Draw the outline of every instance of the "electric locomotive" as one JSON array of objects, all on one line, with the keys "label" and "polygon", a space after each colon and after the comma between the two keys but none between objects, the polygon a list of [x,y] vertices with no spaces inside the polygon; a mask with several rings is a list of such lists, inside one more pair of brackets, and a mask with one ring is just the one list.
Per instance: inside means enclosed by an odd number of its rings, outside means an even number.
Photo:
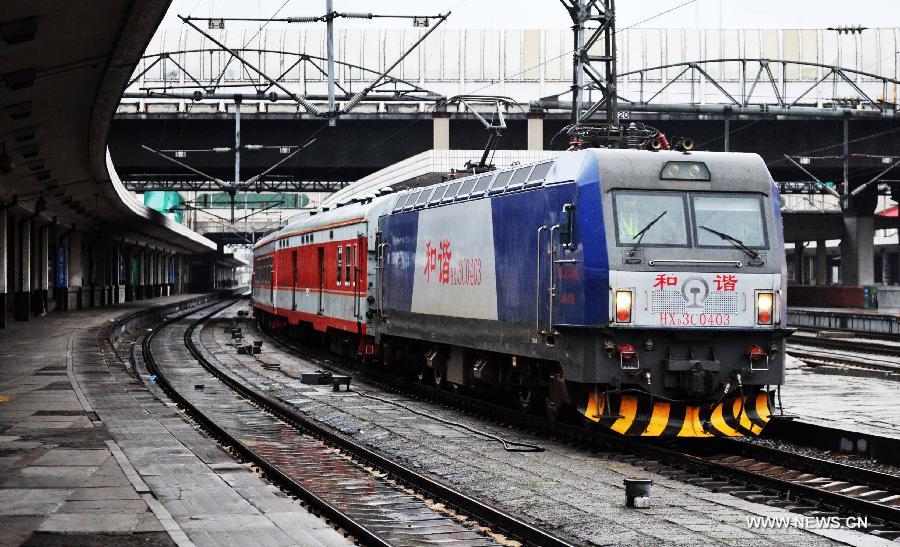
[{"label": "electric locomotive", "polygon": [[508,398],[526,411],[542,411],[555,418],[564,409],[575,408],[584,421],[626,435],[657,437],[743,436],[759,434],[771,416],[772,390],[783,382],[786,278],[778,191],[761,159],[755,154],[591,149],[563,153],[555,159],[498,170],[357,202],[312,216],[264,239],[255,247],[254,304],[258,315],[271,326],[326,336],[335,350],[357,354],[374,363],[449,389],[471,389],[489,397]]}]

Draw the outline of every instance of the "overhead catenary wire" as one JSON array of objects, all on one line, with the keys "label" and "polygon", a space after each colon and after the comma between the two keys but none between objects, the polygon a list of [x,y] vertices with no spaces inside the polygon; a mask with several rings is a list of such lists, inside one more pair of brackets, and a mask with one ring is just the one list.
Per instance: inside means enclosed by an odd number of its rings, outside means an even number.
[{"label": "overhead catenary wire", "polygon": [[[377,149],[386,143],[392,141],[395,137],[411,128],[415,125],[422,121],[425,117],[433,112],[433,109],[419,113],[412,121],[360,152],[360,154],[365,154]],[[616,30],[616,34],[625,31],[689,5],[698,0],[688,0],[677,5],[662,11],[654,15]],[[574,52],[574,50],[569,50],[561,54],[515,73],[504,76],[504,80],[517,76],[561,58]],[[497,80],[476,89],[463,93],[463,95],[473,95],[502,82]],[[444,11],[448,11],[469,0],[460,0]],[[325,176],[337,169],[335,168],[323,174]],[[432,48],[431,55],[436,49]]]}]

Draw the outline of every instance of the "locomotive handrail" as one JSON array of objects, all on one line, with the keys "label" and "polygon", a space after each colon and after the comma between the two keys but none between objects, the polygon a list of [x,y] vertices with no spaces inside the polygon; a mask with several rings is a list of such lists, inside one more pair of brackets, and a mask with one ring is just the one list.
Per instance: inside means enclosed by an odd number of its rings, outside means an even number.
[{"label": "locomotive handrail", "polygon": [[550,264],[549,281],[550,285],[549,290],[549,333],[553,334],[553,311],[556,293],[556,287],[554,283],[554,260],[556,253],[553,241],[553,231],[560,231],[560,224],[556,224],[550,228],[548,246],[548,256]]},{"label": "locomotive handrail", "polygon": [[647,263],[651,266],[658,264],[731,264],[739,268],[743,267],[743,262],[738,260],[712,260],[690,259],[659,259],[655,260],[651,260]]},{"label": "locomotive handrail", "polygon": [[547,226],[542,226],[537,229],[537,259],[536,268],[537,272],[536,277],[536,329],[539,334],[543,334],[540,324],[540,320],[541,312],[540,314],[541,300],[540,296],[541,278],[541,261],[542,257],[541,244],[541,233],[547,229]]}]

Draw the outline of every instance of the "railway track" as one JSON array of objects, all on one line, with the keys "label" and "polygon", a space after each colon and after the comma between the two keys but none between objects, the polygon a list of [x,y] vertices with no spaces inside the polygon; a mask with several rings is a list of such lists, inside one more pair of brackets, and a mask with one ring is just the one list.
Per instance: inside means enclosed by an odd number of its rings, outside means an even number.
[{"label": "railway track", "polygon": [[194,343],[194,332],[217,313],[227,308],[226,303],[200,315],[196,312],[182,318],[171,319],[144,338],[141,348],[143,358],[165,392],[220,441],[259,467],[277,484],[288,492],[305,500],[308,505],[364,545],[424,545],[473,546],[506,544],[513,540],[528,544],[557,546],[570,545],[545,531],[371,451],[347,438],[308,419],[289,406],[249,386],[226,371],[216,367]]},{"label": "railway track", "polygon": [[843,331],[808,329],[799,329],[791,336],[785,352],[813,366],[836,367],[880,372],[892,379],[900,379],[900,337],[887,334],[881,335],[851,331]]},{"label": "railway track", "polygon": [[[401,382],[363,370],[366,381],[386,390],[439,404],[545,436],[565,440],[573,444],[604,450],[615,458],[682,481],[706,487],[718,492],[725,492],[748,500],[786,509],[813,517],[865,517],[868,521],[867,532],[889,540],[900,538],[900,478],[890,475],[735,439],[709,439],[688,443],[646,443],[609,435],[603,432],[522,413],[518,411],[461,394],[415,383]],[[277,336],[269,336],[283,350],[320,368],[329,368],[339,373],[350,373],[349,364],[332,355],[313,349],[299,347]]]}]

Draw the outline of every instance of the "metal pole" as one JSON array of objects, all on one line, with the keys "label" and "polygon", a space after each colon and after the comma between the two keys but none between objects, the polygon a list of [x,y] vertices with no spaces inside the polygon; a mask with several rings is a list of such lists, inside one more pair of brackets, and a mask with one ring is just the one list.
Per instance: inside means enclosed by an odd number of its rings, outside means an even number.
[{"label": "metal pole", "polygon": [[327,61],[328,83],[328,108],[329,112],[333,116],[329,120],[329,125],[333,127],[337,121],[333,115],[335,112],[335,94],[334,90],[335,86],[334,53],[333,34],[333,4],[332,0],[326,0],[326,23]]},{"label": "metal pole", "polygon": [[615,0],[607,0],[606,5],[606,16],[609,22],[609,26],[605,36],[607,61],[606,66],[607,100],[607,123],[618,125],[617,90],[617,70],[615,28]]},{"label": "metal pole", "polygon": [[241,99],[239,96],[235,96],[235,170],[233,187],[230,193],[231,217],[231,222],[234,223],[235,199],[235,193],[239,187],[241,181],[240,176],[240,153],[241,141],[240,137]]},{"label": "metal pole", "polygon": [[843,179],[844,183],[843,192],[843,208],[845,209],[849,208],[849,198],[850,194],[849,181],[849,119],[844,118],[843,123]]},{"label": "metal pole", "polygon": [[724,125],[724,151],[727,152],[729,151],[730,143],[730,118],[725,116]]},{"label": "metal pole", "polygon": [[241,99],[239,96],[235,96],[234,100],[235,104],[235,154],[234,177],[234,188],[238,187],[240,183],[240,150],[241,146],[240,131],[241,109]]},{"label": "metal pole", "polygon": [[587,0],[578,0],[576,4],[576,12],[573,13],[573,25],[575,55],[574,60],[573,83],[572,89],[573,95],[572,123],[577,123],[580,119],[583,108],[583,97],[582,92],[584,80],[584,71],[583,66],[585,53],[583,50],[585,41],[584,32],[584,19],[587,14],[587,10],[585,4]]}]

